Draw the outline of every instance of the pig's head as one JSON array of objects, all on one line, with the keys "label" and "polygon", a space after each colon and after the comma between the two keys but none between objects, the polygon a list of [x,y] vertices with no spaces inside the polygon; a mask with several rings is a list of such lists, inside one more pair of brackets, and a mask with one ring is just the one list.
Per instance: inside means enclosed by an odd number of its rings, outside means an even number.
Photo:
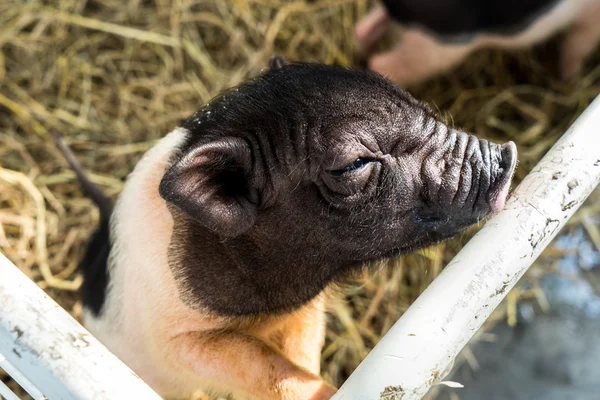
[{"label": "pig's head", "polygon": [[288,64],[276,59],[270,69],[259,77],[225,93],[185,122],[187,137],[161,181],[160,194],[167,202],[175,221],[169,259],[185,301],[191,306],[206,307],[219,315],[247,315],[290,310],[313,298],[331,281],[366,262],[398,255],[446,239],[503,207],[516,162],[516,148],[512,142],[500,146],[450,128],[440,122],[428,108],[389,81],[373,73],[323,65]]}]

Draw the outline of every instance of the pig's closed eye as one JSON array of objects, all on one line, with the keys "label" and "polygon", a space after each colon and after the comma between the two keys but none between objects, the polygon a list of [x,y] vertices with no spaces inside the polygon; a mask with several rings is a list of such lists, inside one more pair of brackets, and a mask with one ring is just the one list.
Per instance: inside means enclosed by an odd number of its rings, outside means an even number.
[{"label": "pig's closed eye", "polygon": [[341,169],[333,170],[328,171],[329,174],[333,176],[340,176],[344,174],[345,173],[357,170],[359,170],[365,166],[369,163],[373,161],[372,159],[364,158],[357,158],[354,162],[348,165]]}]

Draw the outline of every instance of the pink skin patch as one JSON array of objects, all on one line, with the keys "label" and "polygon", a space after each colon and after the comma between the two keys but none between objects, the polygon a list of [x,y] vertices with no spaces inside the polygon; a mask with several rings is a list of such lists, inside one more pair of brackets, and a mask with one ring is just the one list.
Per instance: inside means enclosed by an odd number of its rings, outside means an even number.
[{"label": "pink skin patch", "polygon": [[510,186],[510,182],[503,187],[503,188],[498,195],[496,199],[493,203],[491,207],[493,213],[496,213],[500,211],[504,208],[508,195]]}]

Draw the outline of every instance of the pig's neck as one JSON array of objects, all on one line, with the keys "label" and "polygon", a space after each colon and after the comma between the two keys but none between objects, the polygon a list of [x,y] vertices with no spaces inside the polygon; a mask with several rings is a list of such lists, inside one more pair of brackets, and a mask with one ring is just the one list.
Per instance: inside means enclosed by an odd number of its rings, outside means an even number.
[{"label": "pig's neck", "polygon": [[218,315],[232,317],[274,314],[291,311],[299,308],[315,297],[338,275],[339,266],[320,262],[316,265],[306,260],[295,260],[285,259],[286,255],[258,245],[248,235],[225,240],[213,234],[183,213],[171,208],[174,222],[174,228],[169,253],[169,266],[176,280],[182,301],[191,308],[207,308]]}]

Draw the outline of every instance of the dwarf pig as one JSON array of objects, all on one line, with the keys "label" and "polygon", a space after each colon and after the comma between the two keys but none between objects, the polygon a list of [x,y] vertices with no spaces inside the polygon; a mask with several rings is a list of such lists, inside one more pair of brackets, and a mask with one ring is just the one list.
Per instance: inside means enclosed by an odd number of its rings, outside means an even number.
[{"label": "dwarf pig", "polygon": [[485,47],[520,48],[536,44],[562,29],[569,28],[562,46],[559,71],[564,79],[572,78],[579,72],[585,60],[595,48],[600,38],[600,0],[382,0],[381,4],[377,6],[357,24],[355,31],[361,50],[366,53],[377,41],[381,39],[391,26],[401,24],[404,28],[403,34],[397,46],[388,52],[372,55],[368,61],[369,67],[401,84],[416,83],[455,66],[474,50]]},{"label": "dwarf pig", "polygon": [[92,189],[81,172],[85,190],[103,206],[103,220],[82,261],[84,317],[86,327],[165,398],[184,399],[200,391],[240,399],[328,399],[336,390],[320,378],[320,354],[325,332],[324,289],[371,261],[397,256],[445,239],[504,207],[517,157],[514,142],[498,145],[446,126],[424,104],[376,73],[315,64],[291,63],[276,57],[265,72],[217,97],[166,136],[137,163],[113,209]]}]

